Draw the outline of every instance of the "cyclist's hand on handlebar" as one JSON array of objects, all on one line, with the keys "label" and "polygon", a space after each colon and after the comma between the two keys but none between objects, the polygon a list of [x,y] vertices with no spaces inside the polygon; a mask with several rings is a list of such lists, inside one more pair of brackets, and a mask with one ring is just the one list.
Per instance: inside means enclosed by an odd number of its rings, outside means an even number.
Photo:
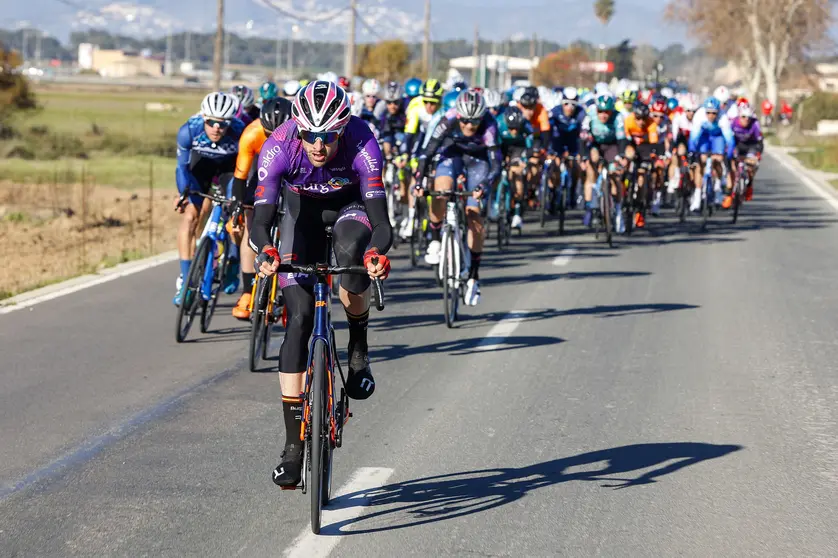
[{"label": "cyclist's hand on handlebar", "polygon": [[485,188],[482,184],[480,185],[479,185],[474,189],[472,193],[472,197],[477,200],[481,199],[483,197]]},{"label": "cyclist's hand on handlebar", "polygon": [[391,268],[390,260],[386,255],[382,255],[375,249],[370,249],[365,252],[363,260],[371,279],[379,278],[385,280],[389,275]]},{"label": "cyclist's hand on handlebar", "polygon": [[174,210],[179,213],[183,214],[186,208],[189,203],[188,197],[184,198],[182,194],[181,196],[175,198],[174,205]]},{"label": "cyclist's hand on handlebar", "polygon": [[280,263],[280,257],[276,247],[270,247],[263,250],[256,258],[255,262],[255,267],[260,277],[265,278],[271,277],[276,273]]}]

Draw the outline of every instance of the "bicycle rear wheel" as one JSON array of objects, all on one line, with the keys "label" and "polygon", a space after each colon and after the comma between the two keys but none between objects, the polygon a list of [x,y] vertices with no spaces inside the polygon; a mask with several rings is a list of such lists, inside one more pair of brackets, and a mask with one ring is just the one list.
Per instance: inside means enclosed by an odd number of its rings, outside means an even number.
[{"label": "bicycle rear wheel", "polygon": [[732,202],[733,210],[732,223],[735,224],[737,223],[740,208],[743,194],[746,187],[745,182],[746,179],[744,177],[740,177],[737,181],[737,183],[732,192],[733,196]]},{"label": "bicycle rear wheel", "polygon": [[205,334],[208,330],[215,311],[229,262],[230,240],[226,235],[222,243],[223,250],[219,264],[215,269],[212,278],[212,283],[210,289],[210,299],[202,305],[201,324],[201,332]]},{"label": "bicycle rear wheel", "polygon": [[559,235],[562,236],[565,232],[565,227],[566,211],[568,199],[568,191],[563,182],[559,187],[558,199]]},{"label": "bicycle rear wheel", "polygon": [[605,235],[606,243],[611,247],[613,247],[613,237],[612,220],[613,202],[610,191],[610,186],[606,184],[607,191],[604,191],[600,197],[600,202],[603,225],[605,229]]},{"label": "bicycle rear wheel", "polygon": [[311,468],[308,486],[311,496],[311,526],[313,534],[319,534],[321,529],[322,507],[329,502],[330,497],[332,448],[329,434],[330,422],[330,412],[328,404],[327,365],[327,354],[328,348],[324,340],[318,338],[313,345],[313,358],[312,385],[309,392],[309,399],[311,422],[310,434],[311,438]]},{"label": "bicycle rear wheel", "polygon": [[210,247],[211,239],[205,237],[200,243],[191,264],[183,285],[183,295],[179,306],[176,327],[176,341],[181,344],[186,338],[201,302],[200,288]]},{"label": "bicycle rear wheel", "polygon": [[706,230],[711,212],[710,207],[712,202],[711,198],[712,192],[712,180],[706,176],[702,185],[703,191],[703,196],[701,212],[702,216],[702,224],[701,226],[702,230]]},{"label": "bicycle rear wheel", "polygon": [[539,191],[539,205],[540,203],[539,212],[540,226],[543,228],[546,222],[547,214],[550,203],[549,199],[550,193],[546,174],[543,174],[540,184]]}]

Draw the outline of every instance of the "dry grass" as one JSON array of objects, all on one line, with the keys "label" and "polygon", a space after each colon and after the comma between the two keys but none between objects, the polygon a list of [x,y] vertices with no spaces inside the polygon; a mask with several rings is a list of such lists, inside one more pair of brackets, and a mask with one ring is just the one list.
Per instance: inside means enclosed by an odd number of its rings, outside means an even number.
[{"label": "dry grass", "polygon": [[[7,182],[0,185],[0,261],[7,262],[0,270],[0,298],[133,259],[172,249],[179,217],[171,208],[176,192],[154,192],[150,202],[149,190],[130,192],[112,187],[79,184],[35,185],[23,186]],[[151,211],[153,218],[153,238],[149,237]]]}]

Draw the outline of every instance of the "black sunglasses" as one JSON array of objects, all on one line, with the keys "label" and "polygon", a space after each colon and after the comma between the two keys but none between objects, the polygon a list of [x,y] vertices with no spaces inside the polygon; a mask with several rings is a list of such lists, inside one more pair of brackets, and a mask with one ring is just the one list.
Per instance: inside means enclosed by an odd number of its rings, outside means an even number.
[{"label": "black sunglasses", "polygon": [[461,118],[460,121],[464,124],[468,124],[476,127],[477,125],[478,127],[482,120],[482,118],[475,118],[469,119]]},{"label": "black sunglasses", "polygon": [[221,120],[206,118],[204,121],[207,126],[213,127],[217,127],[221,129],[225,129],[230,126],[231,122],[228,120]]},{"label": "black sunglasses", "polygon": [[305,143],[314,144],[319,138],[325,144],[329,144],[338,140],[341,135],[341,131],[329,132],[318,132],[302,131],[299,132],[299,136]]}]

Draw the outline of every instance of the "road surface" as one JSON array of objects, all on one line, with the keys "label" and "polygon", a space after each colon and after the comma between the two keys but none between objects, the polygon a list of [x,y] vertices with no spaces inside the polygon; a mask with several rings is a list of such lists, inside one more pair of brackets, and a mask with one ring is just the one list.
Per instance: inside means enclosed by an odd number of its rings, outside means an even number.
[{"label": "road surface", "polygon": [[770,157],[762,167],[756,195],[735,227],[719,220],[705,233],[669,219],[649,219],[649,228],[611,249],[576,230],[561,240],[532,225],[506,254],[488,250],[482,271],[484,300],[452,331],[443,326],[441,297],[427,269],[409,271],[403,252],[397,253],[383,314],[372,312],[371,355],[378,386],[373,399],[355,405],[343,448],[336,453],[334,486],[342,491],[325,516],[324,536],[309,535],[309,497],[279,490],[269,481],[284,437],[276,373],[246,371],[246,326],[228,316],[232,298],[227,298],[211,334],[191,333],[192,343],[175,344],[171,299],[177,263],[161,266],[0,317],[0,555],[5,556],[449,556],[838,556],[838,344],[836,332],[838,214]]}]

